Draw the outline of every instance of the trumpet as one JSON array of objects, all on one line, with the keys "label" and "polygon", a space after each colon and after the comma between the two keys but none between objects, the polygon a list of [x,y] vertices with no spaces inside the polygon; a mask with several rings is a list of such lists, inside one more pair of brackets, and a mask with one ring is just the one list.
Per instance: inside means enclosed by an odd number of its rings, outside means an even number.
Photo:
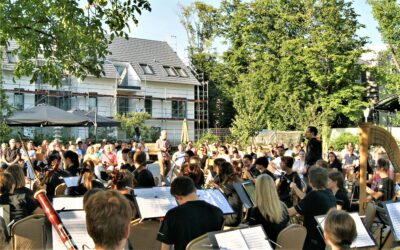
[{"label": "trumpet", "polygon": [[78,248],[74,242],[70,234],[62,222],[59,216],[49,201],[46,195],[46,191],[43,189],[41,189],[34,194],[34,198],[38,200],[41,206],[45,212],[46,216],[56,230],[62,241],[67,250],[78,250]]}]

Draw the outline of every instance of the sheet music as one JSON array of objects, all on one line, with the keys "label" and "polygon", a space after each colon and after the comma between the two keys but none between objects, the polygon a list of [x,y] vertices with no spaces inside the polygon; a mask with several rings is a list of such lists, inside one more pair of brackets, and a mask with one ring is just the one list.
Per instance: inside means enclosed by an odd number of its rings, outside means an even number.
[{"label": "sheet music", "polygon": [[[353,248],[358,248],[374,246],[376,245],[375,243],[369,234],[361,219],[357,213],[349,213],[349,214],[354,220],[356,225],[357,235],[356,239],[353,242],[350,247]],[[326,216],[319,216],[321,217],[317,217],[317,222],[321,225],[322,229],[324,228],[324,224]]]},{"label": "sheet music", "polygon": [[[59,215],[64,225],[69,232],[74,242],[80,250],[83,249],[83,245],[85,245],[85,249],[94,249],[95,245],[91,237],[87,234],[86,224],[85,211],[64,211],[59,213]],[[52,226],[53,249],[66,249],[55,229]]]},{"label": "sheet music", "polygon": [[389,217],[391,221],[393,232],[397,240],[400,240],[400,203],[385,203],[386,207]]},{"label": "sheet music", "polygon": [[[67,187],[73,187],[78,186],[78,182],[79,176],[75,176],[73,177],[63,177],[64,183],[65,183]],[[81,180],[81,183],[83,183],[83,177]]]},{"label": "sheet music", "polygon": [[215,206],[220,208],[223,212],[225,214],[230,214],[234,213],[233,209],[232,209],[224,195],[217,189],[208,189],[204,190],[197,190],[197,194],[199,197],[199,199],[203,200]]},{"label": "sheet music", "polygon": [[170,193],[170,187],[155,187],[151,188],[134,189],[135,198],[137,202],[139,208],[140,214],[142,219],[147,218],[153,218],[164,217],[168,210],[172,209],[178,205],[174,197]]},{"label": "sheet music", "polygon": [[233,230],[235,231],[231,231],[215,234],[215,236],[216,240],[220,249],[228,250],[245,249],[249,249],[242,235],[239,230]]},{"label": "sheet music", "polygon": [[0,205],[0,215],[4,220],[7,226],[10,222],[10,205]]},{"label": "sheet music", "polygon": [[272,248],[268,240],[267,239],[262,227],[260,226],[256,226],[258,227],[251,227],[243,229],[240,230],[240,231],[244,238],[250,250],[256,250],[261,249],[268,250],[272,250]]},{"label": "sheet music", "polygon": [[80,197],[54,197],[53,200],[53,206],[56,211],[63,210],[83,210],[83,196],[78,196]]}]

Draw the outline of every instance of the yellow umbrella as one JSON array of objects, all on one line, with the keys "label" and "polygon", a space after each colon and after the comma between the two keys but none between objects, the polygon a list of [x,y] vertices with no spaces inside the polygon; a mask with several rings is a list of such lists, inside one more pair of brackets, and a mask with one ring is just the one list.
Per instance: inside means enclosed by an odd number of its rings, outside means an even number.
[{"label": "yellow umbrella", "polygon": [[188,128],[187,121],[185,118],[183,121],[181,135],[181,143],[186,144],[188,143],[189,139]]}]

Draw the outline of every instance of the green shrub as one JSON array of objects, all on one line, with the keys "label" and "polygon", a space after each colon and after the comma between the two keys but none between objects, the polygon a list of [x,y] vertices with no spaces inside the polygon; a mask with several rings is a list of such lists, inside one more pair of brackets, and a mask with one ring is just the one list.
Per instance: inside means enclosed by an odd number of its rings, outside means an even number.
[{"label": "green shrub", "polygon": [[219,141],[219,137],[216,135],[209,132],[208,132],[204,134],[197,140],[197,141],[195,146],[198,147],[202,144],[206,142],[208,142],[208,144],[211,144]]},{"label": "green shrub", "polygon": [[342,150],[347,143],[352,142],[354,146],[354,144],[358,144],[359,142],[359,137],[356,135],[355,135],[348,133],[344,133],[330,142],[330,146],[333,146],[336,151],[338,151]]}]

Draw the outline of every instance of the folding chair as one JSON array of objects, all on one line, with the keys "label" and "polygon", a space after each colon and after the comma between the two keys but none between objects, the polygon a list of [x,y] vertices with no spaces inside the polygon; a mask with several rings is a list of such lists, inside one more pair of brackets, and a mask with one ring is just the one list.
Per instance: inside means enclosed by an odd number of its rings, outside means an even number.
[{"label": "folding chair", "polygon": [[65,183],[61,183],[63,184],[59,184],[55,189],[55,196],[60,196],[65,195],[65,192],[67,187]]},{"label": "folding chair", "polygon": [[296,224],[291,224],[284,229],[278,234],[277,241],[277,245],[278,245],[282,247],[277,247],[281,250],[300,249],[302,249],[304,244],[307,233],[307,232],[306,228],[300,225]]},{"label": "folding chair", "polygon": [[131,222],[131,229],[129,238],[129,242],[131,246],[132,245],[134,250],[155,249],[161,249],[161,242],[157,241],[156,239],[160,226],[160,221],[156,220],[147,220],[140,222],[140,219],[137,219]]},{"label": "folding chair", "polygon": [[13,250],[24,249],[45,249],[46,244],[45,221],[45,215],[32,215],[18,221],[11,227],[12,247]]}]

